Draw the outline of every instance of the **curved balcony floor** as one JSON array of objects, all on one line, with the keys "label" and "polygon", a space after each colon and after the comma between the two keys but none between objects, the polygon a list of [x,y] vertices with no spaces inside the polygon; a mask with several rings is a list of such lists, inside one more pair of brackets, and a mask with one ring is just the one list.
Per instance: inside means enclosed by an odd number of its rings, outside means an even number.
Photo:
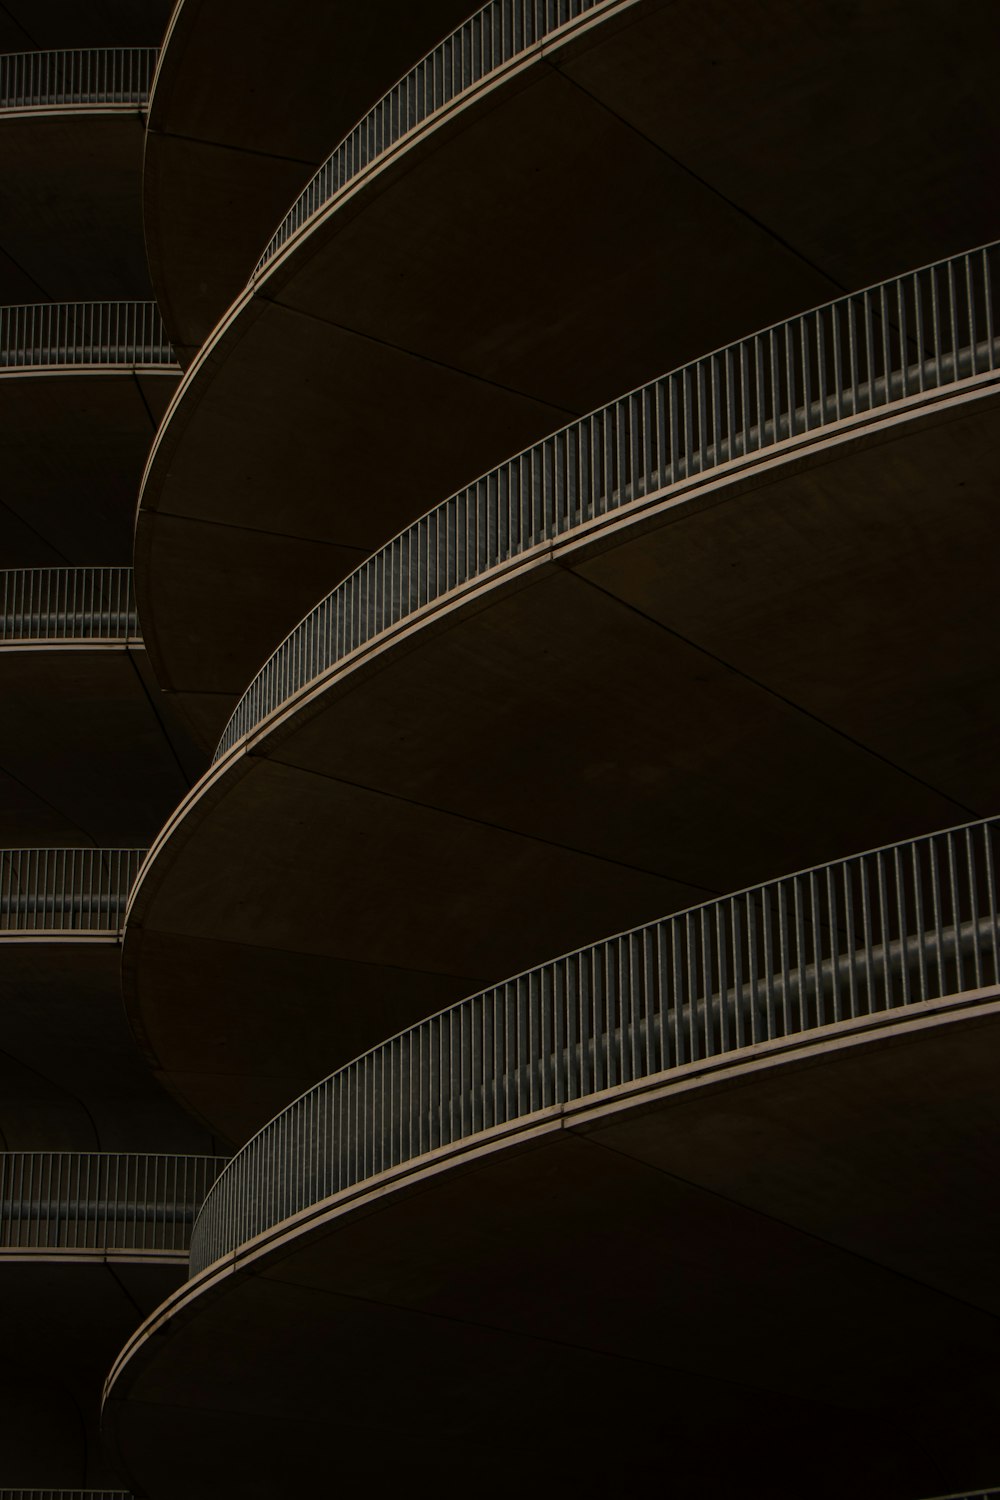
[{"label": "curved balcony floor", "polygon": [[388,1172],[288,1223],[203,1272],[153,1314],[118,1358],[105,1391],[103,1427],[126,1477],[156,1500],[178,1491],[207,1500],[226,1483],[251,1498],[322,1480],[334,1445],[343,1482],[364,1482],[375,1442],[388,1485],[437,1484],[443,1452],[452,1472],[474,1472],[485,1495],[510,1494],[529,1472],[534,1484],[598,1494],[647,1482],[653,1442],[685,1496],[800,1497],[806,1471],[810,1492],[829,1500],[916,1495],[988,1482],[1000,1459],[996,1422],[1000,1310],[992,1162],[1000,1119],[995,1077],[1000,1055],[1000,999],[985,993],[881,1016],[875,1032],[839,1022],[789,1047],[693,1068],[685,1077],[611,1088],[585,1108],[541,1111],[522,1127],[433,1152],[404,1173]]},{"label": "curved balcony floor", "polygon": [[[989,4],[964,8],[958,29],[881,4],[857,9],[851,19],[823,1],[777,10],[763,46],[760,13],[726,1],[664,5],[645,0],[603,8],[436,114],[358,176],[305,225],[246,290],[190,369],[156,444],[144,481],[137,531],[137,591],[145,635],[160,685],[182,696],[208,741],[261,660],[319,594],[432,502],[558,423],[661,369],[835,292],[997,234],[1000,206],[991,187],[997,136],[989,58],[994,17]],[[913,112],[912,77],[956,78],[967,112]]]},{"label": "curved balcony floor", "polygon": [[998,392],[973,386],[797,441],[747,466],[572,529],[405,620],[297,691],[206,775],[155,843],[133,891],[122,958],[127,1010],[151,1064],[186,1104],[232,1139],[242,1139],[319,1073],[489,980],[604,932],[833,854],[847,842],[869,846],[993,809],[1000,797],[995,760],[997,639],[993,615]]},{"label": "curved balcony floor", "polygon": [[164,42],[148,116],[143,178],[145,240],[157,298],[182,363],[188,364],[246,283],[273,228],[330,149],[414,61],[467,16],[472,0],[370,0],[362,7],[345,0],[293,0],[278,13],[266,0],[178,0]]}]

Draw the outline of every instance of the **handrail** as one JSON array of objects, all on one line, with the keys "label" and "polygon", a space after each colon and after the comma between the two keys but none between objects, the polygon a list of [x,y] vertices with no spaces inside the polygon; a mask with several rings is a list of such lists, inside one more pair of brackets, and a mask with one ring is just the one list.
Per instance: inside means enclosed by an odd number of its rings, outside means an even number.
[{"label": "handrail", "polygon": [[1000,914],[996,878],[1000,819],[990,819],[838,861],[687,910],[543,964],[443,1011],[374,1048],[299,1097],[235,1155],[207,1196],[192,1234],[191,1274],[298,1212],[421,1155],[533,1114],[765,1042],[794,1038],[824,1027],[1000,984]]},{"label": "handrail", "polygon": [[179,367],[155,301],[102,301],[92,302],[18,304],[0,307],[0,370],[22,370],[38,368],[125,367],[149,367],[179,372]]},{"label": "handrail", "polygon": [[137,849],[52,848],[0,850],[0,934],[17,935],[74,934],[117,936],[123,926],[128,897],[146,851]]},{"label": "handrail", "polygon": [[292,205],[263,252],[251,279],[255,279],[286,243],[348,183],[439,110],[593,10],[614,7],[614,0],[492,0],[425,56],[372,109],[326,159]]},{"label": "handrail", "polygon": [[16,1152],[0,1154],[0,1257],[6,1252],[92,1251],[105,1254],[141,1251],[183,1256],[188,1248],[191,1226],[208,1189],[226,1163],[226,1157],[66,1152]]},{"label": "handrail", "polygon": [[144,105],[148,98],[158,55],[156,47],[120,47],[116,48],[77,48],[0,54],[0,110],[48,109],[72,106]]},{"label": "handrail", "polygon": [[0,572],[0,642],[137,640],[139,633],[131,567],[66,567],[7,570]]},{"label": "handrail", "polygon": [[596,519],[732,464],[750,462],[788,440],[809,437],[835,425],[1000,368],[1000,315],[995,287],[1000,244],[992,244],[836,300],[682,367],[567,426],[486,474],[411,525],[367,560],[318,604],[271,655],[238,704],[216,749],[215,762],[306,684],[413,613]]}]

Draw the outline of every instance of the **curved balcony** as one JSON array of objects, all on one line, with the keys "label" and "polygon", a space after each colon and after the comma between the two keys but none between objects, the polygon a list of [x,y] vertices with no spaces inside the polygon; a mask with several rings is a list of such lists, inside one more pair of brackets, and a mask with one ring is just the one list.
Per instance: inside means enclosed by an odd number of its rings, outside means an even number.
[{"label": "curved balcony", "polygon": [[419,1159],[613,1092],[628,1095],[675,1070],[706,1072],[745,1049],[787,1047],[839,1023],[887,1024],[911,1006],[922,1016],[929,1002],[970,992],[977,998],[1000,987],[1000,911],[997,881],[1000,821],[991,820],[843,860],[683,912],[558,959],[496,986],[389,1040],[301,1096],[235,1156],[207,1194],[191,1240],[191,1275],[322,1202]]},{"label": "curved balcony", "polygon": [[227,1158],[104,1153],[0,1153],[0,1258],[52,1257],[151,1258],[171,1260],[185,1258],[196,1213]]},{"label": "curved balcony", "polygon": [[143,178],[145,238],[157,297],[183,364],[188,364],[249,278],[263,245],[289,203],[336,142],[410,63],[466,16],[469,0],[424,0],[418,7],[401,0],[369,0],[363,8],[343,0],[296,0],[285,7],[280,25],[271,6],[258,0],[216,0],[212,6],[178,0],[164,40],[149,109]]},{"label": "curved balcony", "polygon": [[[647,1452],[593,1451],[594,1422],[651,1422],[671,1411],[671,1466],[685,1493],[707,1500],[738,1480],[748,1494],[801,1495],[801,1462],[835,1423],[819,1494],[914,1494],[996,1468],[1000,1453],[993,1423],[1000,1282],[990,1243],[996,1214],[990,1188],[1000,1113],[994,1076],[1000,1051],[1000,822],[994,818],[804,871],[594,944],[497,986],[386,1042],[301,1097],[234,1158],[207,1196],[192,1237],[192,1280],[139,1329],[113,1368],[104,1395],[104,1428],[130,1482],[166,1496],[185,1464],[200,1498],[228,1472],[233,1484],[319,1477],[330,1439],[374,1430],[370,1392],[398,1438],[379,1462],[390,1483],[413,1471],[413,1446],[437,1411],[453,1457],[472,1458],[495,1430],[497,1403],[518,1379],[518,1420],[491,1459],[489,1493],[499,1495],[520,1471],[598,1490],[615,1470],[629,1480],[649,1470]],[[780,1406],[789,1442],[759,1442],[761,1418]],[[251,1453],[238,1436],[264,1401],[270,1418]],[[363,1458],[345,1442],[347,1478],[361,1474]],[[280,1378],[250,1356],[266,1345]],[[733,1437],[705,1457],[720,1422]]]},{"label": "curved balcony", "polygon": [[0,308],[0,379],[4,393],[0,423],[0,453],[5,475],[4,507],[0,515],[0,545],[7,565],[33,567],[64,563],[88,563],[96,554],[113,563],[130,563],[132,521],[135,493],[152,436],[175,387],[179,371],[154,303],[104,301],[19,305]]},{"label": "curved balcony", "polygon": [[[294,221],[297,228],[221,320],[190,369],[158,438],[143,482],[135,557],[140,615],[159,681],[184,701],[208,744],[257,666],[314,600],[401,527],[484,469],[656,372],[850,288],[997,235],[996,205],[980,191],[990,169],[992,83],[973,40],[983,16],[971,15],[956,58],[975,125],[915,121],[903,79],[932,74],[954,39],[879,2],[832,31],[824,5],[811,1],[760,32],[744,8],[723,0],[716,25],[698,3],[606,0],[566,20],[575,7],[516,7],[537,20],[543,39],[497,29],[504,65],[493,68],[490,18],[515,16],[514,6],[489,7],[352,134]],[[432,111],[411,127],[409,109]],[[391,450],[400,464],[371,461]]]},{"label": "curved balcony", "polygon": [[[81,297],[132,297],[148,295],[150,284],[143,251],[139,202],[144,109],[156,62],[155,47],[90,47],[0,54],[0,126],[5,167],[0,190],[0,303]],[[74,30],[80,35],[84,17],[74,12]]]},{"label": "curved balcony", "polygon": [[49,940],[55,937],[72,939],[119,939],[129,892],[146,851],[138,849],[66,848],[62,849],[11,849],[0,852],[0,932],[7,938],[19,937]]},{"label": "curved balcony", "polygon": [[216,761],[340,661],[444,602],[474,590],[505,568],[522,565],[568,536],[649,499],[681,494],[697,480],[753,465],[858,421],[965,383],[996,379],[1000,366],[1000,247],[992,245],[835,301],[685,366],[572,424],[476,480],[396,537],[323,599],[272,655],[241,699],[215,751]]},{"label": "curved balcony", "polygon": [[[493,470],[394,541],[317,607],[262,671],[233,718],[216,763],[156,840],[131,899],[122,960],[127,1011],[151,1064],[191,1109],[235,1140],[244,1139],[329,1062],[331,1069],[379,1039],[550,951],[831,855],[847,835],[868,846],[990,809],[1000,793],[988,747],[997,731],[991,680],[1000,667],[991,615],[997,403],[995,257],[991,248],[880,286],[776,327],[653,383]],[[278,1020],[274,995],[288,984],[295,1002]]]}]

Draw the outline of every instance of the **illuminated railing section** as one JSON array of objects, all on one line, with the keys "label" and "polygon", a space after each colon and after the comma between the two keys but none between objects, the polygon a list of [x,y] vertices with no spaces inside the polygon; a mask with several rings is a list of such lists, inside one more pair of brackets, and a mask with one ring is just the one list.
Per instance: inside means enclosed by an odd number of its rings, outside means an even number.
[{"label": "illuminated railing section", "polygon": [[593,11],[618,9],[615,0],[492,0],[429,53],[377,103],[325,161],[296,200],[265,249],[254,274],[260,274],[281,248],[351,181],[425,121],[464,94]]},{"label": "illuminated railing section", "polygon": [[1000,363],[1000,310],[997,292],[998,245],[990,245],[848,296],[736,343],[654,381],[556,433],[486,474],[419,520],[371,557],[314,608],[269,658],[234,711],[216,751],[216,761],[312,680],[409,616],[590,523],[710,474],[765,459],[781,444],[812,439],[848,422],[997,374]]},{"label": "illuminated railing section", "polygon": [[103,641],[138,640],[139,631],[134,598],[132,569],[124,567],[17,569],[0,572],[0,643]]},{"label": "illuminated railing section", "polygon": [[76,106],[143,106],[147,101],[158,55],[156,48],[76,48],[6,54],[0,55],[0,110],[50,109]]},{"label": "illuminated railing section", "polygon": [[179,373],[179,368],[155,301],[104,301],[90,302],[18,304],[0,307],[0,371],[124,367],[140,367]]},{"label": "illuminated railing section", "polygon": [[117,937],[122,927],[129,894],[145,854],[143,849],[45,848],[0,850],[0,935],[42,937],[50,935]]},{"label": "illuminated railing section", "polygon": [[196,1213],[227,1158],[106,1153],[19,1153],[0,1153],[0,1253],[92,1252],[107,1255],[143,1252],[175,1258],[186,1254]]},{"label": "illuminated railing section", "polygon": [[192,1274],[290,1217],[393,1167],[487,1131],[622,1085],[641,1085],[679,1068],[731,1056],[757,1045],[821,1037],[826,1027],[888,1016],[903,1020],[925,1002],[995,989],[1000,983],[1000,926],[996,875],[1000,819],[992,819],[849,858],[714,901],[561,957],[462,1002],[377,1046],[300,1097],[238,1152],[208,1195],[192,1235]]}]

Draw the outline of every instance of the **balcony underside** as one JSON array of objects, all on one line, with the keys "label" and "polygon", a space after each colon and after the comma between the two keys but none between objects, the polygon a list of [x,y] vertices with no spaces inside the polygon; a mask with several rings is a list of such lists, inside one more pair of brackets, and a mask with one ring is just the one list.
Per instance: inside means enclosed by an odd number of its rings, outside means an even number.
[{"label": "balcony underside", "polygon": [[121,1477],[105,1455],[99,1434],[100,1388],[117,1350],[145,1315],[182,1282],[184,1265],[31,1263],[0,1261],[4,1290],[3,1369],[0,1375],[0,1441],[4,1485],[29,1487],[119,1486]]},{"label": "balcony underside", "polygon": [[843,434],[641,515],[619,512],[598,535],[546,549],[331,671],[196,786],[148,861],[133,898],[123,953],[126,1006],[151,1063],[182,1100],[233,1140],[243,1140],[305,1086],[388,1035],[481,986],[605,934],[783,872],[993,811],[1000,799],[996,762],[998,646],[994,615],[997,395],[946,398],[933,411],[874,421],[863,433]]},{"label": "balcony underside", "polygon": [[0,375],[0,457],[4,478],[0,510],[0,556],[6,568],[60,564],[130,564],[135,502],[149,445],[177,383],[176,375],[140,370],[3,371]]},{"label": "balcony underside", "polygon": [[183,0],[174,14],[150,104],[143,181],[145,239],[159,303],[178,356],[187,364],[245,285],[273,229],[320,162],[374,102],[429,48],[467,17],[471,0],[368,0],[362,7],[347,0],[294,0],[278,12],[263,0]]},{"label": "balcony underside", "polygon": [[759,1053],[718,1073],[660,1082],[640,1096],[622,1085],[589,1109],[536,1118],[520,1130],[431,1155],[419,1166],[337,1199],[197,1278],[140,1331],[115,1367],[103,1421],[128,1480],[156,1500],[180,1492],[207,1500],[226,1485],[251,1498],[322,1481],[335,1451],[341,1482],[364,1482],[376,1444],[382,1483],[436,1488],[445,1461],[450,1472],[475,1471],[482,1494],[511,1494],[524,1479],[596,1494],[647,1482],[651,1461],[665,1466],[685,1496],[797,1497],[807,1488],[824,1500],[946,1493],[988,1482],[1000,1463],[996,1422],[1000,1312],[993,1163],[999,1123],[1000,1003],[983,995],[968,1009],[946,1003],[871,1033],[831,1026],[802,1051]]},{"label": "balcony underside", "polygon": [[149,280],[141,229],[139,191],[143,130],[139,108],[112,113],[82,106],[75,114],[37,112],[12,118],[0,113],[4,170],[0,185],[0,301],[7,304],[54,300],[141,298],[149,296]]},{"label": "balcony underside", "polygon": [[211,1143],[202,1129],[183,1114],[152,1077],[136,1053],[121,1006],[120,949],[115,939],[80,941],[67,936],[29,941],[4,932],[0,937],[0,1149],[55,1151],[129,1150],[139,1143],[144,1150],[177,1153],[210,1151]]},{"label": "balcony underside", "polygon": [[[553,47],[426,127],[358,180],[286,250],[208,343],[160,437],[141,502],[136,559],[139,610],[158,681],[181,698],[209,742],[260,662],[316,599],[398,529],[482,471],[558,425],[672,366],[828,297],[993,237],[1000,229],[1000,208],[991,167],[998,145],[989,54],[993,7],[967,6],[956,29],[880,4],[857,8],[851,18],[820,1],[783,10],[780,31],[761,33],[759,15],[733,3],[649,3],[601,19],[574,42]],[[913,111],[911,79],[962,76],[963,111]]]},{"label": "balcony underside", "polygon": [[45,643],[29,649],[7,643],[0,645],[0,699],[5,707],[0,728],[0,847],[47,845],[145,846],[203,768],[204,760],[156,689],[141,643],[92,646]]},{"label": "balcony underside", "polygon": [[172,0],[5,0],[0,17],[0,50],[6,52],[79,46],[98,47],[145,45],[155,46],[159,43],[171,12]]}]

